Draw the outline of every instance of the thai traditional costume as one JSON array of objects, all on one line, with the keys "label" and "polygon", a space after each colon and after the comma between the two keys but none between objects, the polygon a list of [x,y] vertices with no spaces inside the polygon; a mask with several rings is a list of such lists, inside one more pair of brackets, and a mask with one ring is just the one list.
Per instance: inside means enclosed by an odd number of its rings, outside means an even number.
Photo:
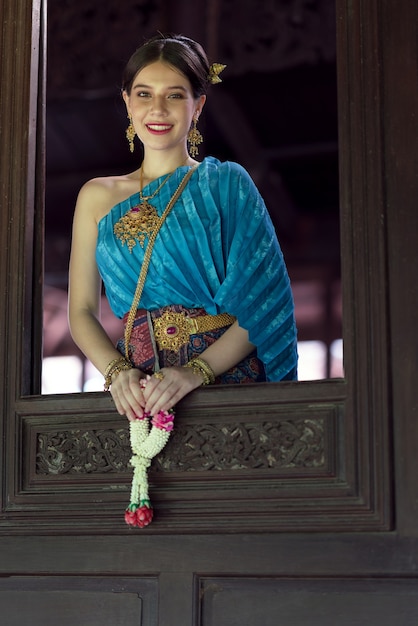
[{"label": "thai traditional costume", "polygon": [[[297,350],[294,305],[287,271],[274,228],[262,198],[246,170],[236,163],[219,161],[212,157],[206,157],[193,173],[157,235],[131,338],[132,360],[140,369],[151,370],[164,366],[181,364],[200,354],[228,328],[235,317],[257,350],[236,369],[219,377],[216,382],[246,382],[250,380],[295,380],[297,375]],[[132,303],[147,243],[147,237],[128,242],[114,226],[141,202],[138,193],[117,204],[99,223],[96,259],[111,308],[116,316],[125,319]],[[178,168],[152,200],[152,204],[161,215],[189,167]],[[180,346],[176,340],[190,324],[188,318],[206,317],[209,330],[202,324],[203,331],[192,324],[186,339]],[[220,321],[219,328],[210,328],[210,317],[224,313],[234,317]],[[162,176],[143,189],[142,194],[151,194],[164,181]],[[123,351],[123,341],[117,346]]]}]

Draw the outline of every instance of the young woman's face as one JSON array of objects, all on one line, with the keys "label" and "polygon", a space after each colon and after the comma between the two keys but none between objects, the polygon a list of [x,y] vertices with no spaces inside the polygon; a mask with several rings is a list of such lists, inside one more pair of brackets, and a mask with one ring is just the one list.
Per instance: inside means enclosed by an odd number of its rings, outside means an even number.
[{"label": "young woman's face", "polygon": [[124,92],[123,96],[128,110],[132,117],[132,121],[136,132],[145,147],[157,150],[165,150],[186,145],[187,135],[195,114],[199,115],[203,107],[206,97],[202,96],[195,101],[189,80],[182,74],[163,62],[157,61],[143,68],[134,78],[130,95]]}]

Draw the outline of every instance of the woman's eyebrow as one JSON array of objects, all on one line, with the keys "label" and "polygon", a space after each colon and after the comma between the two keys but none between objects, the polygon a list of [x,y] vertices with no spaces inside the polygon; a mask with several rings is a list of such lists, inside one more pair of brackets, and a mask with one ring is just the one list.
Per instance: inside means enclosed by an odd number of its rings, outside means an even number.
[{"label": "woman's eyebrow", "polygon": [[[133,86],[133,89],[142,88],[150,89],[153,88],[149,85],[141,83],[138,83]],[[168,86],[167,89],[171,89],[172,90],[174,89],[181,90],[185,92],[186,92],[186,88],[182,85],[171,85],[173,86]]]}]

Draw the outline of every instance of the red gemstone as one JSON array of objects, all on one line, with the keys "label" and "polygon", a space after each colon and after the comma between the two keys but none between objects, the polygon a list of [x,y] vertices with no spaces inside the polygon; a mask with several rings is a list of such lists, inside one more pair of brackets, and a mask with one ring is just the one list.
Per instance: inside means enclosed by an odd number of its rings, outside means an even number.
[{"label": "red gemstone", "polygon": [[177,330],[178,330],[176,326],[169,326],[168,328],[167,326],[166,332],[168,335],[172,335],[176,334]]}]

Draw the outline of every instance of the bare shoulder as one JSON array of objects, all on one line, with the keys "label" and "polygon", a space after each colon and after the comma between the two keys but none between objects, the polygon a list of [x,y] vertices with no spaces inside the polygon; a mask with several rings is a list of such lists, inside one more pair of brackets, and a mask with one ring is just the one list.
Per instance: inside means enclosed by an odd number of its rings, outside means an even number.
[{"label": "bare shoulder", "polygon": [[134,194],[138,189],[138,184],[134,173],[120,176],[110,176],[93,178],[85,183],[79,191],[77,202],[77,210],[88,213],[95,219],[96,223],[110,211],[112,207]]}]

